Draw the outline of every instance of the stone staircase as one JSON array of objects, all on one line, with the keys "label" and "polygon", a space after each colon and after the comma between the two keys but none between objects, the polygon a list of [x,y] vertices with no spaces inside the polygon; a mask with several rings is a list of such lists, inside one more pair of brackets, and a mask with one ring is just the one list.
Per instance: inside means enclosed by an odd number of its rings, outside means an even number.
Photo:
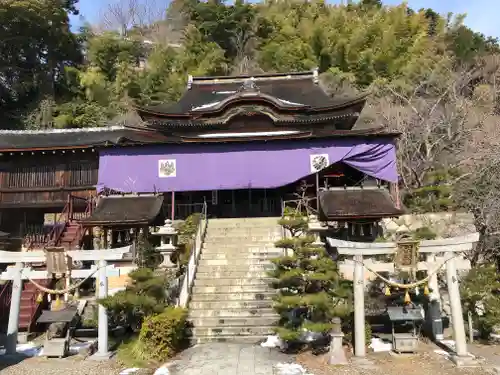
[{"label": "stone staircase", "polygon": [[282,255],[281,249],[274,248],[274,242],[281,238],[281,229],[277,224],[277,218],[247,218],[243,219],[209,219],[207,232],[202,250],[189,306],[191,320],[194,327],[193,331],[194,341],[199,343],[217,341],[249,342],[255,343],[264,339],[273,332],[273,327],[279,318],[272,308],[274,291],[269,285],[270,281],[266,272],[272,266],[271,259]]}]

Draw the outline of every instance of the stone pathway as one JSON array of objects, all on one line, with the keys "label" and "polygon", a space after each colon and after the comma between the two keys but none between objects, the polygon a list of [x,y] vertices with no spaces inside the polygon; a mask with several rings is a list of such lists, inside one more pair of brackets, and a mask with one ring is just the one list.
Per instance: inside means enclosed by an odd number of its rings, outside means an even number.
[{"label": "stone pathway", "polygon": [[277,374],[275,366],[280,363],[290,363],[295,361],[293,357],[272,349],[242,344],[222,343],[209,343],[195,346],[183,352],[168,366],[169,370],[169,375],[272,375]]}]

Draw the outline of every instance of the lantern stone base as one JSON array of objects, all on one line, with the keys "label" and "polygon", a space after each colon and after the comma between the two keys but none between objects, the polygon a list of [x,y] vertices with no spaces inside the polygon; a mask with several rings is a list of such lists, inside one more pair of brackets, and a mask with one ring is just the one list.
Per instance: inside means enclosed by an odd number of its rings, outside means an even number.
[{"label": "lantern stone base", "polygon": [[175,265],[171,260],[171,255],[174,253],[175,249],[157,249],[163,259],[161,264],[157,267],[162,268],[172,268],[176,267],[176,263]]},{"label": "lantern stone base", "polygon": [[331,340],[329,354],[329,365],[347,365],[348,363],[342,343],[344,335],[343,333],[331,333]]}]

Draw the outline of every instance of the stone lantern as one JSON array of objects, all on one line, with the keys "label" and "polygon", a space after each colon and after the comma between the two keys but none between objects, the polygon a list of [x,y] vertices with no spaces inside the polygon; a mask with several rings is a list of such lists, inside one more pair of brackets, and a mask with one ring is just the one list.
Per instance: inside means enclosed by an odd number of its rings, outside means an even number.
[{"label": "stone lantern", "polygon": [[161,236],[161,243],[159,247],[156,247],[156,250],[163,256],[163,260],[159,267],[166,268],[172,268],[176,265],[172,263],[170,259],[177,247],[178,234],[175,228],[174,228],[171,220],[167,219],[165,222],[164,226],[160,227],[159,230],[151,234],[158,236]]}]

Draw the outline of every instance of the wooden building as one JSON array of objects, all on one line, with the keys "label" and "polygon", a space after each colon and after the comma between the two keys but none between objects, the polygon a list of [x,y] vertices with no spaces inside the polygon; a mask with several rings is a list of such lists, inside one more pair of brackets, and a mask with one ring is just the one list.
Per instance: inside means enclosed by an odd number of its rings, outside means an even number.
[{"label": "wooden building", "polygon": [[[82,232],[79,220],[88,217],[87,223],[96,222],[91,214],[90,197],[100,194],[120,193],[125,194],[165,194],[161,210],[166,215],[181,218],[199,210],[204,201],[209,203],[208,214],[218,217],[280,216],[284,199],[293,199],[293,194],[302,180],[314,186],[312,195],[335,188],[370,185],[380,189],[361,196],[360,192],[325,194],[317,202],[324,205],[323,213],[343,211],[345,217],[363,217],[362,208],[369,204],[377,218],[396,215],[400,212],[396,196],[387,194],[387,189],[397,184],[395,141],[397,135],[376,126],[369,126],[357,120],[365,104],[366,95],[330,97],[320,88],[317,71],[253,76],[210,77],[190,77],[185,94],[177,103],[137,108],[137,117],[120,125],[107,128],[0,132],[0,230],[23,239],[26,247],[38,247],[49,242],[63,244],[68,247],[80,245]],[[352,204],[343,210],[338,206],[354,199],[366,203]],[[126,206],[132,217],[135,207]],[[117,213],[109,213],[110,217],[117,217]]]}]

